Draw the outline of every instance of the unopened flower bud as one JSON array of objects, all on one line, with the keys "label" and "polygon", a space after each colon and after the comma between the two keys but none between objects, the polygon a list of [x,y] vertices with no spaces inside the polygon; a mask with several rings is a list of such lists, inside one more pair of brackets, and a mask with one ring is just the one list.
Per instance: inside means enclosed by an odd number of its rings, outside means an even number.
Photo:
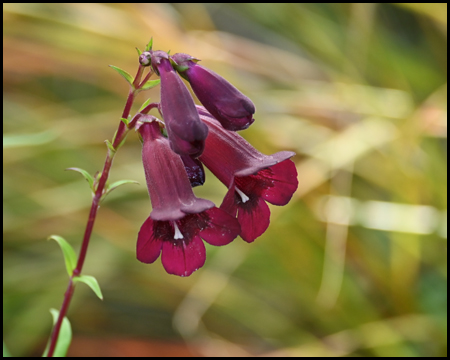
[{"label": "unopened flower bud", "polygon": [[147,52],[143,52],[139,57],[139,61],[142,66],[147,66],[151,65],[151,53],[146,51]]},{"label": "unopened flower bud", "polygon": [[202,153],[204,146],[204,140],[207,138],[208,128],[200,119],[193,99],[187,88],[172,66],[168,54],[162,51],[154,51],[152,54],[152,66],[161,79],[161,108],[172,150],[181,155],[187,155],[197,157]]},{"label": "unopened flower bud", "polygon": [[170,57],[175,63],[176,70],[188,81],[199,100],[203,105],[222,125],[225,129],[235,131],[246,129],[254,122],[253,115],[255,112],[255,107],[252,101],[226,80],[222,77],[214,72],[196,63],[199,60],[187,54],[177,53]]}]

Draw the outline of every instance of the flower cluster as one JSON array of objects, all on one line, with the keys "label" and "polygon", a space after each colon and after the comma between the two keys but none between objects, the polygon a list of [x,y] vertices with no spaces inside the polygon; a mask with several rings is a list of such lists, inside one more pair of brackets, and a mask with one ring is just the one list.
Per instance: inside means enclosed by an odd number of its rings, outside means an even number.
[{"label": "flower cluster", "polygon": [[[152,208],[152,212],[140,229],[137,244],[137,258],[144,263],[153,263],[161,253],[162,264],[168,273],[187,277],[205,263],[205,248],[202,239],[213,246],[227,245],[239,235],[247,242],[252,242],[266,231],[269,225],[270,211],[266,201],[275,205],[286,205],[299,185],[295,165],[290,159],[295,153],[284,151],[271,155],[261,154],[235,131],[246,129],[254,122],[255,107],[253,102],[222,77],[198,64],[198,59],[186,54],[175,54],[171,56],[162,51],[147,51],[140,56],[142,65],[150,65],[161,80],[161,101],[158,107],[165,123],[150,115],[143,115],[137,128],[143,141],[142,157]],[[196,197],[191,189],[205,182],[204,165],[229,189],[219,209],[211,201]],[[193,91],[203,106],[197,106],[181,77],[188,81]],[[167,137],[161,132],[165,126]]]}]

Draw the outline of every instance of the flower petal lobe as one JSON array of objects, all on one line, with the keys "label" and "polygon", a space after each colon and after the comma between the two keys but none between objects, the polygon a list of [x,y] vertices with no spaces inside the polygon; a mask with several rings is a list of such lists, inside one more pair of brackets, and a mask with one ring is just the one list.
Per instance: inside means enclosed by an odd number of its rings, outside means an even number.
[{"label": "flower petal lobe", "polygon": [[206,250],[203,242],[199,236],[195,236],[187,242],[183,240],[171,241],[166,241],[163,243],[162,254],[162,263],[167,273],[184,277],[190,275],[195,271],[204,265],[206,257]]},{"label": "flower petal lobe", "polygon": [[144,263],[152,263],[159,257],[162,247],[162,240],[155,236],[154,230],[155,222],[149,216],[142,226],[139,232],[137,244],[137,259]]}]

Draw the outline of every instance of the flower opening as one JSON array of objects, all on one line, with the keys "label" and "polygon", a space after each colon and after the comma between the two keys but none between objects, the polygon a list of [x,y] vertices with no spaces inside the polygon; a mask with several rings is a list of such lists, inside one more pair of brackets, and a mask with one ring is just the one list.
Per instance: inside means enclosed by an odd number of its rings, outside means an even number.
[{"label": "flower opening", "polygon": [[235,132],[224,130],[220,123],[203,109],[199,108],[200,118],[208,125],[209,133],[205,143],[205,150],[199,158],[204,164],[229,189],[220,208],[237,217],[241,227],[241,237],[248,242],[252,242],[266,231],[270,221],[270,211],[266,201],[272,204],[282,206],[289,202],[298,185],[296,166],[289,158],[296,154],[288,151],[284,151],[271,155],[264,155],[251,146],[248,142]]}]

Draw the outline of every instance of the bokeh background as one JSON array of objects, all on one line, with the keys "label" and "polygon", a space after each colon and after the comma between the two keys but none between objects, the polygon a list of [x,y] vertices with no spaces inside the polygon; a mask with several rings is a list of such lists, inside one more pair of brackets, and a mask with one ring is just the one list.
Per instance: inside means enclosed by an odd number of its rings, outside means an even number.
[{"label": "bokeh background", "polygon": [[[119,122],[127,92],[127,83],[107,65],[116,65],[134,74],[138,65],[135,47],[142,49],[152,36],[155,49],[189,53],[201,59],[202,64],[221,74],[253,100],[257,108],[255,125],[241,133],[259,150],[267,154],[282,150],[294,150],[300,185],[291,202],[286,207],[273,207],[270,230],[250,245],[239,238],[223,249],[207,245],[207,264],[187,279],[166,274],[159,260],[150,266],[135,260],[136,234],[151,210],[140,157],[140,142],[133,132],[116,156],[110,180],[136,179],[141,185],[126,185],[114,191],[101,205],[83,272],[98,278],[105,299],[101,302],[85,284],[78,285],[68,314],[74,334],[69,356],[195,355],[368,356],[444,356],[447,352],[447,4],[113,4],[3,4],[3,339],[13,356],[41,355],[51,329],[50,307],[59,309],[68,280],[59,246],[46,238],[54,233],[67,239],[78,252],[91,200],[87,182],[77,173],[63,170],[77,166],[93,173],[102,168],[106,151],[103,141],[111,138]],[[194,192],[219,204],[227,189],[209,173],[206,184]],[[159,87],[139,95],[134,111],[148,98],[159,101]]]}]

